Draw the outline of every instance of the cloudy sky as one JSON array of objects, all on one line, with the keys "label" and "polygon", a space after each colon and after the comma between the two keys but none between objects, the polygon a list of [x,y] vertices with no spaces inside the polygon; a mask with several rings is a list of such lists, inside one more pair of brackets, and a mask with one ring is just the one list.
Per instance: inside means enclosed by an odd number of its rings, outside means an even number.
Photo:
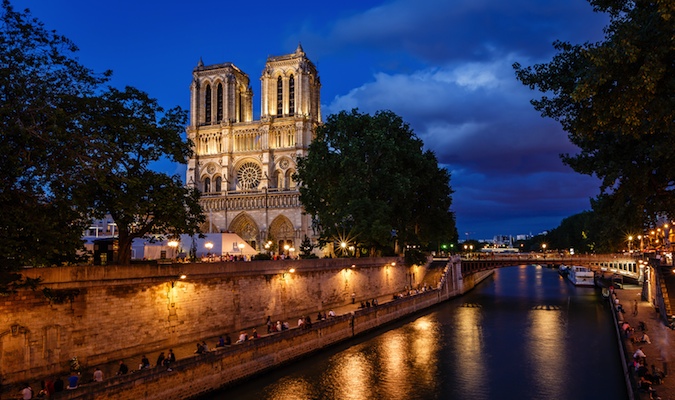
[{"label": "cloudy sky", "polygon": [[[590,208],[589,199],[598,194],[598,180],[577,174],[561,163],[559,154],[576,152],[557,122],[541,118],[528,101],[539,95],[516,81],[512,63],[527,65],[549,61],[553,54],[552,44],[556,39],[576,43],[601,41],[607,17],[593,12],[587,0],[366,0],[273,2],[264,0],[252,2],[209,0],[194,2],[167,0],[119,0],[107,2],[84,0],[35,1],[10,0],[17,9],[29,8],[35,17],[76,43],[81,63],[96,71],[113,70],[112,86],[130,85],[146,91],[166,108],[178,105],[188,110],[191,73],[201,57],[206,65],[231,61],[250,76],[255,95],[254,112],[259,115],[260,76],[267,56],[292,53],[300,42],[309,58],[317,65],[322,82],[322,108],[325,115],[355,108],[368,113],[388,109],[403,117],[452,175],[453,203],[460,239],[490,239],[496,235],[536,234],[559,225],[563,218]],[[166,172],[184,175],[184,165],[162,165]]]}]

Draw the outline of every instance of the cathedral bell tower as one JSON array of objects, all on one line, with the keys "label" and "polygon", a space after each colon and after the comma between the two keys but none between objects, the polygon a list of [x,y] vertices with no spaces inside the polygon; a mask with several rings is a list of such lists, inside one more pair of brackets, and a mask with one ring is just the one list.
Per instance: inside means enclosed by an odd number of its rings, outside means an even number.
[{"label": "cathedral bell tower", "polygon": [[190,121],[186,134],[194,144],[194,154],[188,161],[186,177],[187,186],[199,189],[202,195],[200,201],[208,221],[202,229],[204,233],[234,232],[259,251],[263,244],[275,247],[277,252],[298,247],[305,235],[311,239],[317,238],[311,227],[311,218],[304,214],[299,198],[299,190],[293,176],[297,169],[297,158],[306,156],[317,126],[321,123],[320,94],[321,85],[316,67],[307,57],[300,44],[292,54],[268,57],[261,76],[261,120],[253,121],[252,92],[248,75],[230,62],[205,66],[201,59],[193,71],[190,92]]}]

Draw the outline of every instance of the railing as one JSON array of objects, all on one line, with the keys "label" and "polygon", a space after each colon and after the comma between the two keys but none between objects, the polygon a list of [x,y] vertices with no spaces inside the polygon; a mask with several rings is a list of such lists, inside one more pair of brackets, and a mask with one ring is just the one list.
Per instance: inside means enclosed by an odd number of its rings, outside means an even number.
[{"label": "railing", "polygon": [[227,211],[254,210],[267,208],[272,209],[296,208],[301,206],[299,191],[285,191],[283,192],[256,192],[250,193],[228,194],[227,196],[215,197],[204,197],[200,199],[200,203],[205,211]]},{"label": "railing", "polygon": [[610,254],[568,256],[533,254],[500,255],[494,254],[477,254],[462,257],[462,276],[478,272],[498,268],[519,265],[545,265],[549,266],[572,265],[578,265],[587,267],[597,272],[609,272],[637,279],[639,279],[643,271],[640,271],[638,260],[634,258],[621,256]]}]

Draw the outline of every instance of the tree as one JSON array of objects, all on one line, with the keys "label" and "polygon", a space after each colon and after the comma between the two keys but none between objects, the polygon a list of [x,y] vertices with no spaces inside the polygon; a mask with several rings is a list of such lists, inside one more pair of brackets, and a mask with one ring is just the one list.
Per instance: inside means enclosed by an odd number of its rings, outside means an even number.
[{"label": "tree", "polygon": [[300,258],[302,259],[317,258],[317,256],[311,252],[316,247],[315,245],[311,243],[311,241],[307,235],[305,235],[299,247],[300,251]]},{"label": "tree", "polygon": [[379,111],[372,116],[353,110],[329,116],[325,124],[317,128],[317,138],[310,144],[308,155],[298,160],[298,170],[294,178],[301,183],[300,190],[301,202],[320,228],[322,240],[331,242],[348,231],[349,243],[370,249],[371,254],[391,252],[396,244],[422,244],[432,239],[456,237],[454,216],[450,210],[452,191],[449,184],[450,174],[439,167],[435,155],[429,151],[422,151],[423,143],[400,117],[389,111]]},{"label": "tree", "polygon": [[148,235],[168,234],[172,236],[197,233],[204,218],[199,201],[199,191],[186,188],[178,176],[170,176],[150,170],[150,165],[164,156],[175,162],[184,162],[191,152],[190,143],[183,141],[180,134],[186,122],[186,113],[178,107],[165,112],[157,103],[146,94],[134,88],[128,87],[122,91],[111,88],[101,96],[90,99],[92,119],[82,126],[83,131],[96,140],[91,143],[90,150],[96,152],[97,161],[92,169],[82,171],[82,177],[70,183],[70,187],[79,188],[92,203],[98,213],[108,212],[117,224],[119,247],[117,263],[126,265],[130,262],[132,240]]},{"label": "tree", "polygon": [[0,294],[10,293],[26,283],[17,272],[23,266],[57,265],[78,260],[78,250],[83,249],[81,236],[90,219],[71,192],[59,180],[71,174],[73,162],[78,157],[86,157],[86,153],[77,153],[87,138],[73,133],[83,117],[79,108],[79,99],[94,93],[97,87],[108,79],[108,72],[98,75],[79,64],[72,55],[78,49],[67,39],[45,29],[41,23],[31,18],[28,12],[16,12],[7,0],[3,0],[0,18],[0,131],[2,135],[0,143],[0,227]]},{"label": "tree", "polygon": [[584,212],[565,218],[558,227],[549,231],[546,236],[546,241],[550,249],[566,250],[567,249],[574,249],[576,253],[589,253],[594,251],[596,247],[595,239],[599,232],[594,213],[590,211],[584,211]]},{"label": "tree", "polygon": [[[180,221],[181,213],[198,218],[197,194],[184,190],[178,179],[149,171],[148,165],[161,156],[184,162],[190,146],[179,139],[186,118],[180,109],[165,111],[144,93],[131,88],[121,91],[104,88],[111,71],[97,74],[81,65],[75,58],[76,46],[66,38],[46,29],[26,11],[16,12],[7,0],[3,0],[0,18],[0,167],[0,278],[0,293],[9,293],[28,283],[18,273],[22,266],[50,266],[78,262],[83,250],[82,233],[95,216],[107,212],[131,224],[135,230],[150,215],[154,229],[161,227],[174,232],[194,230],[196,220]],[[134,200],[144,204],[131,205]]]},{"label": "tree", "polygon": [[601,193],[593,206],[596,212],[614,212],[603,216],[607,220],[618,220],[617,213],[626,218],[614,223],[614,232],[625,232],[637,225],[648,226],[664,214],[672,217],[675,211],[675,154],[670,149],[675,143],[675,63],[675,48],[672,35],[675,30],[675,3],[671,1],[590,0],[596,11],[608,13],[611,22],[605,29],[605,38],[603,42],[580,45],[558,42],[553,45],[558,52],[550,63],[524,68],[514,63],[517,76],[522,83],[547,94],[531,103],[542,115],[559,121],[573,143],[580,148],[579,154],[562,156],[564,162],[578,172],[601,177]]}]

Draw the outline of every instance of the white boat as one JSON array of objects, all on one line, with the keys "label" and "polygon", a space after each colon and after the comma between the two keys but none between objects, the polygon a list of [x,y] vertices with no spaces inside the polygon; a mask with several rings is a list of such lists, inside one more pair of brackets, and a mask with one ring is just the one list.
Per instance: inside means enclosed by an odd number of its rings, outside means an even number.
[{"label": "white boat", "polygon": [[571,266],[567,268],[568,272],[567,277],[574,285],[579,286],[595,286],[594,277],[594,272],[590,269],[586,267],[580,266]]}]

